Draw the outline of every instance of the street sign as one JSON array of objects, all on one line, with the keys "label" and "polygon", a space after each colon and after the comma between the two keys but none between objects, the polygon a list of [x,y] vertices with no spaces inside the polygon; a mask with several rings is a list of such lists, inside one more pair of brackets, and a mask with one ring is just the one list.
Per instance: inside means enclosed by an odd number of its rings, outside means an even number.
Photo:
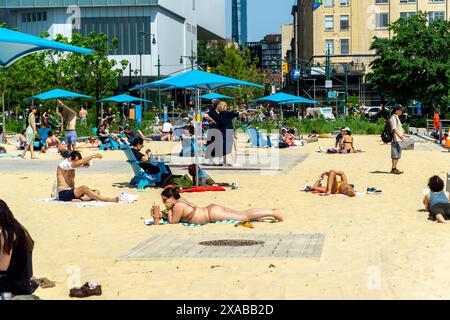
[{"label": "street sign", "polygon": [[325,88],[331,88],[333,87],[333,83],[332,80],[326,80],[325,83]]},{"label": "street sign", "polygon": [[293,80],[297,80],[301,78],[301,69],[293,69],[292,72],[292,78]]},{"label": "street sign", "polygon": [[328,93],[328,98],[333,99],[337,97],[337,92],[335,91],[331,91],[329,92]]}]

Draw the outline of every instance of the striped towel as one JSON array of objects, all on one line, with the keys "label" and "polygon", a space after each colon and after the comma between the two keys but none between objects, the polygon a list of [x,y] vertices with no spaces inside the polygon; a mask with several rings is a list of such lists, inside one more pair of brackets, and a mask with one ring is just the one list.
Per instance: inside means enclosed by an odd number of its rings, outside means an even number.
[{"label": "striped towel", "polygon": [[[224,221],[219,221],[211,223],[212,224],[235,224],[240,222],[242,221],[236,220],[222,220]],[[199,224],[195,224],[183,222],[179,222],[181,225],[192,228],[195,227],[200,227],[204,225]],[[153,219],[145,219],[144,223],[146,224],[144,225],[153,225]],[[160,225],[166,225],[170,223],[166,220],[160,220]]]}]

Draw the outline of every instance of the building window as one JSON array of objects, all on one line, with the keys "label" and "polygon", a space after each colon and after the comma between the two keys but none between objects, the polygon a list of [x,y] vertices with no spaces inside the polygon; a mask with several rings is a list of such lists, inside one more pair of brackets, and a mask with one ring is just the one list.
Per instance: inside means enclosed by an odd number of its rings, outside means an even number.
[{"label": "building window", "polygon": [[349,6],[349,0],[340,0],[340,6]]},{"label": "building window", "polygon": [[429,23],[431,23],[435,20],[445,20],[445,12],[443,11],[430,11],[429,13],[428,11],[429,19]]},{"label": "building window", "polygon": [[47,12],[43,11],[45,12],[42,12],[42,21],[47,21]]},{"label": "building window", "polygon": [[333,39],[327,39],[325,40],[326,48],[326,53],[332,55],[333,55],[334,49],[334,43]]},{"label": "building window", "polygon": [[415,12],[400,12],[400,18],[402,18],[406,19],[411,17],[415,15],[417,13]]},{"label": "building window", "polygon": [[334,7],[334,0],[325,0],[325,2],[324,6],[327,7]]},{"label": "building window", "polygon": [[432,3],[444,3],[444,0],[430,0],[427,2]]},{"label": "building window", "polygon": [[32,17],[31,13],[27,13],[27,22],[31,22],[32,21]]},{"label": "building window", "polygon": [[416,2],[416,0],[400,0],[400,4],[415,4]]},{"label": "building window", "polygon": [[341,54],[349,54],[349,39],[341,39],[340,42],[341,50]]},{"label": "building window", "polygon": [[349,15],[341,15],[340,18],[340,30],[348,30],[349,28]]},{"label": "building window", "polygon": [[376,0],[375,3],[378,4],[388,4],[389,2],[389,0]]},{"label": "building window", "polygon": [[325,31],[333,31],[334,29],[334,16],[330,15],[332,16],[325,16]]},{"label": "building window", "polygon": [[389,14],[387,13],[377,13],[376,16],[376,29],[387,29],[389,24]]},{"label": "building window", "polygon": [[151,46],[152,38],[149,17],[122,17],[108,18],[104,17],[88,18],[81,17],[80,29],[75,31],[86,37],[90,32],[105,33],[109,39],[118,38],[118,48],[113,50],[113,55],[136,55],[141,53],[145,55],[151,54]]},{"label": "building window", "polygon": [[22,21],[23,23],[27,21],[27,17],[26,13],[22,13],[21,17],[22,15]]}]

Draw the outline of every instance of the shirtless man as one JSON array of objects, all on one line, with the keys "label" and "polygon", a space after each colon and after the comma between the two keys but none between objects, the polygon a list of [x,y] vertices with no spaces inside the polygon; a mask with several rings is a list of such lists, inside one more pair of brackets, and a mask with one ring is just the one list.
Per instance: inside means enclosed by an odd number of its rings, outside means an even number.
[{"label": "shirtless man", "polygon": [[[313,188],[326,194],[343,194],[351,197],[355,197],[356,193],[353,188],[348,182],[347,178],[344,172],[340,171],[330,170],[330,171],[322,173],[318,180],[316,182]],[[322,186],[322,181],[327,175],[328,177],[326,188]],[[341,181],[338,181],[337,178],[339,176]]]},{"label": "shirtless man", "polygon": [[99,191],[90,189],[86,186],[82,186],[75,188],[75,169],[81,167],[89,167],[92,159],[102,159],[102,155],[97,153],[97,154],[84,158],[81,155],[78,151],[72,151],[69,156],[58,165],[57,170],[57,189],[60,201],[73,202],[77,202],[97,200],[98,201],[119,203],[119,197],[109,198],[101,196]]},{"label": "shirtless man", "polygon": [[87,117],[88,113],[86,109],[83,108],[85,107],[81,107],[80,112],[79,110],[80,124],[81,124],[85,126],[87,125]]},{"label": "shirtless man", "polygon": [[59,100],[57,102],[57,113],[63,118],[66,125],[66,131],[65,140],[69,150],[75,151],[76,149],[77,136],[76,131],[76,123],[77,113],[65,105]]}]

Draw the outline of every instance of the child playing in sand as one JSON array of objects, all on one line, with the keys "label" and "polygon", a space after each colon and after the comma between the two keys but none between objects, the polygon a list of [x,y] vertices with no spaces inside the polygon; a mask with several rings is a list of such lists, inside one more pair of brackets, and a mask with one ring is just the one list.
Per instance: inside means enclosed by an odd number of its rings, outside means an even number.
[{"label": "child playing in sand", "polygon": [[233,210],[216,204],[211,204],[204,208],[198,206],[187,201],[181,197],[178,188],[168,187],[161,194],[163,203],[168,210],[167,214],[163,214],[163,218],[169,221],[170,224],[176,224],[180,222],[184,222],[198,224],[205,224],[219,221],[228,220],[249,221],[255,219],[260,219],[266,217],[271,217],[279,221],[283,221],[283,217],[279,209],[251,209],[244,211]]},{"label": "child playing in sand", "polygon": [[[346,195],[351,197],[355,197],[356,193],[352,186],[348,182],[347,178],[344,172],[331,170],[323,173],[321,175],[314,185],[312,189],[320,191],[326,194],[341,194]],[[328,176],[327,184],[326,188],[322,186],[322,182],[326,176]],[[340,181],[338,181],[337,177],[340,177]]]},{"label": "child playing in sand", "polygon": [[446,220],[450,220],[450,197],[449,192],[444,191],[444,181],[440,177],[435,175],[430,178],[429,181],[428,186],[431,192],[425,195],[423,202],[425,206],[425,210],[429,212],[429,219],[433,221],[437,221],[439,223],[446,223]]}]

